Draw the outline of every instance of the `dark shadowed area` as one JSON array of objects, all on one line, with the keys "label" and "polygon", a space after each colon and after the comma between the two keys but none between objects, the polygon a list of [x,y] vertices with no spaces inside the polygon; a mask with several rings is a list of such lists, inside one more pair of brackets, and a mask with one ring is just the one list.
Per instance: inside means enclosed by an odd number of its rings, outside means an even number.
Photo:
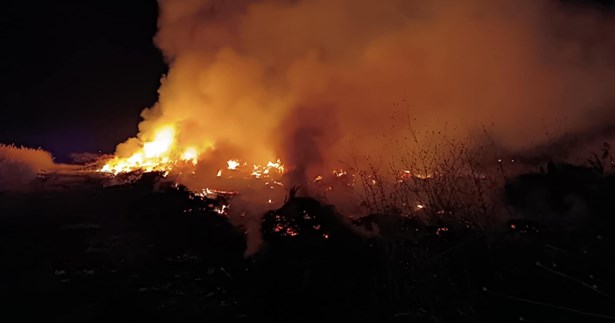
[{"label": "dark shadowed area", "polygon": [[219,208],[226,200],[199,197],[153,173],[137,176],[121,185],[104,187],[102,178],[51,175],[40,178],[38,192],[0,192],[0,295],[4,304],[2,316],[13,322],[105,322],[125,319],[169,322],[224,322],[267,321],[320,322],[333,319],[338,320],[385,322],[498,322],[539,321],[607,322],[614,319],[615,283],[613,276],[613,224],[615,178],[598,168],[549,163],[547,171],[530,173],[509,179],[502,196],[512,216],[503,222],[474,209],[482,217],[472,220],[462,217],[463,209],[451,209],[425,220],[420,213],[431,213],[431,205],[410,217],[393,209],[354,220],[339,213],[334,206],[297,195],[291,188],[283,205],[264,213],[260,226],[263,243],[257,252],[245,258],[247,227],[233,226]]},{"label": "dark shadowed area", "polygon": [[117,143],[135,132],[141,110],[155,103],[160,79],[166,68],[160,53],[153,44],[153,37],[156,31],[157,5],[155,0],[121,1],[73,1],[35,2],[11,0],[3,2],[0,14],[0,37],[3,49],[0,53],[0,143],[41,147],[50,151],[58,160],[67,161],[70,153],[81,152],[112,152]]}]

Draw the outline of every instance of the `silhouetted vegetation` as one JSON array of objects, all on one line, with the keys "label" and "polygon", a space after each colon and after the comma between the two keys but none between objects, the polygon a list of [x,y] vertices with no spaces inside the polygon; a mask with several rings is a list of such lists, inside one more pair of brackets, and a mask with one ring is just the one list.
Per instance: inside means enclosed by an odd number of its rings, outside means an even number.
[{"label": "silhouetted vegetation", "polygon": [[[262,217],[263,246],[258,253],[245,258],[246,241],[241,228],[233,227],[219,206],[227,201],[198,196],[179,186],[160,181],[160,174],[145,174],[136,182],[104,188],[94,181],[58,190],[23,192],[5,192],[0,195],[0,288],[6,321],[104,321],[129,319],[143,321],[277,321],[310,322],[334,319],[356,321],[413,322],[478,322],[559,321],[592,322],[613,321],[615,316],[614,237],[612,230],[615,207],[615,179],[605,167],[549,163],[541,170],[507,178],[505,186],[497,191],[502,207],[482,209],[479,201],[458,214],[454,209],[438,212],[433,201],[412,212],[382,204],[370,216],[351,220],[331,206],[290,190],[284,206],[268,212]],[[480,212],[506,212],[494,221],[469,216],[475,205]],[[432,186],[444,179],[416,178],[418,185]],[[432,188],[444,197],[440,188]]]}]

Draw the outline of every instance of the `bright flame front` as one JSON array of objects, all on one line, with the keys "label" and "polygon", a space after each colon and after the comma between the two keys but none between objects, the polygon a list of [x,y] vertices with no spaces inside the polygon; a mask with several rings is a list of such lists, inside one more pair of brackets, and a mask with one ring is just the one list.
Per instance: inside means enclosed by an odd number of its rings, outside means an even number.
[{"label": "bright flame front", "polygon": [[169,125],[159,128],[155,133],[154,138],[150,141],[146,141],[139,150],[127,158],[115,157],[104,165],[99,171],[114,174],[136,171],[152,172],[153,171],[170,171],[173,167],[179,163],[190,163],[196,166],[198,159],[199,153],[196,147],[181,148],[176,143],[176,131],[173,126]]},{"label": "bright flame front", "polygon": [[[169,172],[181,166],[181,170],[187,167],[195,167],[198,163],[202,152],[195,146],[184,147],[177,142],[177,133],[175,127],[168,125],[159,128],[155,133],[152,140],[144,142],[139,150],[133,153],[130,157],[122,158],[116,156],[97,171],[114,174],[125,173],[136,171],[149,172],[158,171]],[[235,159],[231,159],[226,162],[226,169],[232,171],[243,171],[248,175],[256,178],[267,177],[274,174],[284,174],[286,168],[278,158],[275,162],[270,161],[265,164],[261,164],[255,163],[245,168],[249,163]],[[221,168],[215,176],[219,177],[223,176],[223,171]],[[210,143],[207,148],[212,148]]]}]

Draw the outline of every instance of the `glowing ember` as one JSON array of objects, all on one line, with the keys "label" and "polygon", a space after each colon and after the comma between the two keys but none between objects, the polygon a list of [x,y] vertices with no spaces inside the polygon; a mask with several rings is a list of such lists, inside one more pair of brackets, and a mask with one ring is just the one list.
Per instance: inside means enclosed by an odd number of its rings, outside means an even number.
[{"label": "glowing ember", "polygon": [[270,161],[267,165],[267,169],[271,169],[272,168],[276,169],[281,173],[285,172],[284,171],[284,167],[280,161],[280,159],[277,159],[277,161],[275,163]]},{"label": "glowing ember", "polygon": [[231,160],[227,161],[227,163],[228,167],[226,167],[230,170],[236,170],[240,165],[239,161],[235,160]]},{"label": "glowing ember", "polygon": [[216,199],[219,197],[231,197],[237,194],[239,192],[231,191],[226,191],[207,188],[205,188],[198,192],[193,193],[197,196],[204,198]]},{"label": "glowing ember", "polygon": [[414,175],[416,178],[423,179],[429,179],[433,177],[433,175],[431,174],[416,174]]},{"label": "glowing ember", "polygon": [[289,226],[286,230],[286,232],[289,236],[294,237],[298,235],[298,233],[294,228],[290,227]]},{"label": "glowing ember", "polygon": [[413,178],[417,179],[421,179],[423,180],[433,178],[434,174],[428,173],[413,173],[409,170],[402,170],[399,174],[398,182],[403,182],[409,180]]},{"label": "glowing ember", "polygon": [[229,216],[228,215],[228,213],[229,205],[228,205],[225,204],[218,207],[214,208],[214,211],[221,215]]},{"label": "glowing ember", "polygon": [[266,166],[254,165],[253,166],[253,171],[251,175],[257,178],[266,177],[272,172],[279,173],[277,174],[282,174],[286,171],[284,166],[278,158],[276,162],[268,162]]}]

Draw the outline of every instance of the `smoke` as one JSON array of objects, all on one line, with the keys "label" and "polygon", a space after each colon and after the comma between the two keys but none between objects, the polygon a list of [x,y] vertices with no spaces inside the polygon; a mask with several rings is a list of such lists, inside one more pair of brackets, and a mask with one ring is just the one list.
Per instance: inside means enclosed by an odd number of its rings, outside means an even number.
[{"label": "smoke", "polygon": [[39,171],[49,169],[54,167],[54,163],[51,154],[46,151],[38,149],[32,149],[0,144],[0,191],[20,191],[29,189],[31,184],[36,180]]},{"label": "smoke", "polygon": [[301,183],[310,170],[327,167],[340,161],[370,155],[386,159],[396,154],[396,143],[407,141],[409,120],[418,132],[448,127],[453,136],[467,136],[488,125],[492,140],[507,150],[518,151],[544,144],[554,137],[603,127],[612,120],[615,100],[614,20],[606,14],[589,9],[566,6],[557,1],[501,0],[432,1],[392,0],[160,0],[159,32],[154,39],[170,64],[170,72],[163,80],[158,104],[143,112],[138,136],[118,146],[117,155],[130,156],[141,143],[154,137],[156,129],[171,124],[177,128],[177,144],[182,147],[194,146],[204,153],[203,157],[224,155],[259,162],[281,158],[290,166],[294,182]]}]

